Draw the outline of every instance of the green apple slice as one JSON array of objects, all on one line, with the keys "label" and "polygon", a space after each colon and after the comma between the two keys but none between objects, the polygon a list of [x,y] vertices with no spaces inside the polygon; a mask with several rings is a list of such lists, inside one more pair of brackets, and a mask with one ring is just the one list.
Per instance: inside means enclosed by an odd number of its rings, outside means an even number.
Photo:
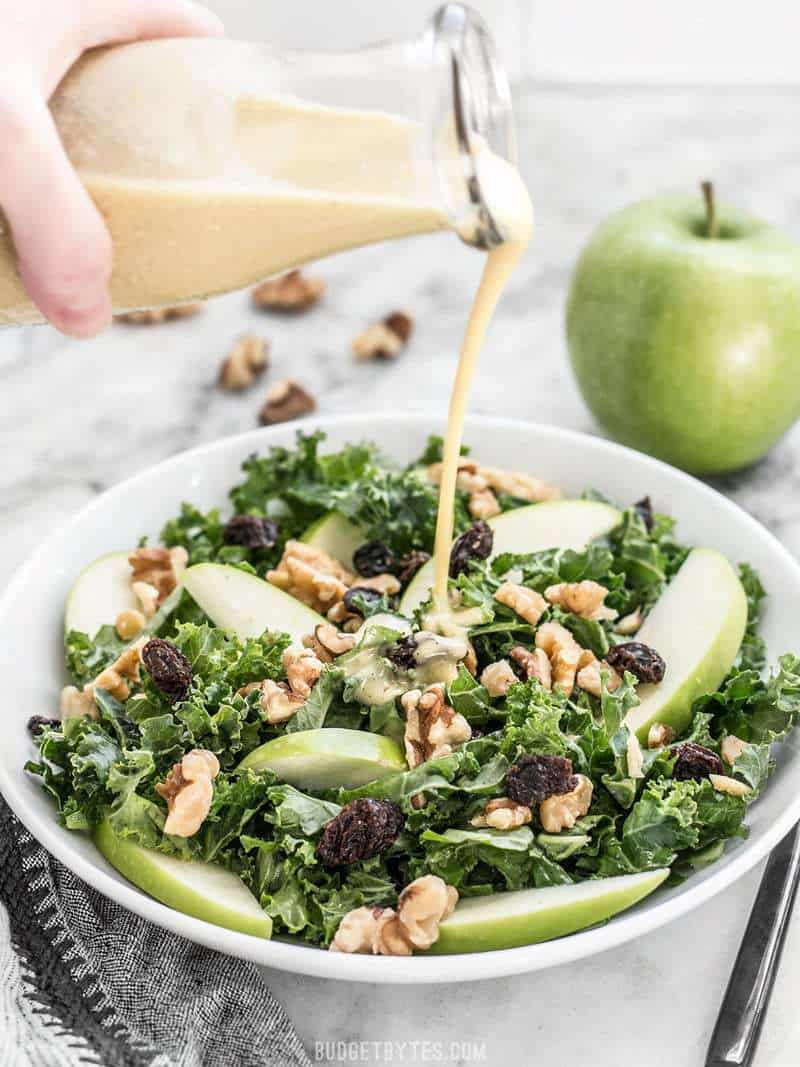
[{"label": "green apple slice", "polygon": [[239,765],[239,769],[272,770],[281,780],[304,790],[321,790],[338,787],[355,788],[375,780],[407,769],[405,757],[400,747],[388,737],[363,731],[335,728],[323,728],[285,734],[265,743],[247,755]]},{"label": "green apple slice", "polygon": [[[507,552],[520,553],[535,552],[555,547],[580,550],[593,540],[607,533],[621,521],[621,514],[618,509],[599,501],[579,500],[557,500],[526,506],[504,513],[488,521],[494,532],[492,556]],[[434,576],[433,561],[429,561],[417,573],[407,588],[400,602],[400,613],[409,616],[429,598]]]},{"label": "green apple slice", "polygon": [[132,570],[128,561],[129,551],[105,554],[88,565],[76,578],[68,595],[65,610],[65,631],[76,630],[93,637],[102,625],[113,624],[120,612],[139,608],[139,603],[131,588]]},{"label": "green apple slice", "polygon": [[736,572],[726,557],[714,550],[696,547],[691,552],[646,619],[634,639],[655,648],[665,660],[666,672],[661,683],[642,685],[637,689],[640,704],[628,712],[625,723],[645,743],[650,725],[656,722],[671,726],[679,735],[690,724],[692,703],[702,694],[714,691],[724,679],[735,659],[743,637],[747,618],[746,595]]},{"label": "green apple slice", "polygon": [[116,834],[105,819],[94,832],[94,843],[111,865],[135,885],[156,899],[180,912],[225,928],[263,938],[271,938],[272,920],[262,910],[257,900],[237,875],[218,866],[197,861],[184,861],[144,847]]},{"label": "green apple slice", "polygon": [[451,916],[440,924],[438,941],[427,951],[437,954],[466,953],[507,949],[554,939],[602,922],[635,904],[657,888],[669,874],[669,869],[659,869],[651,872],[613,877],[567,885],[499,893],[494,895],[461,899]]},{"label": "green apple slice", "polygon": [[243,639],[259,636],[267,630],[288,633],[294,641],[299,642],[319,624],[327,621],[308,606],[261,578],[229,565],[204,563],[190,567],[184,572],[182,584],[215,625]]},{"label": "green apple slice", "polygon": [[356,549],[365,542],[366,538],[361,530],[338,512],[332,510],[311,525],[301,536],[300,540],[323,550],[348,568],[353,568],[353,555]]}]

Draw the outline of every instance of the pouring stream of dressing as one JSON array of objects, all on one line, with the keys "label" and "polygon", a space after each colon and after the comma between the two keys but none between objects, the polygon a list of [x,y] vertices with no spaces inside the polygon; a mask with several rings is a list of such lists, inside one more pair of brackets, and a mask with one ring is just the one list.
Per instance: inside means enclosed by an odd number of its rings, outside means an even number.
[{"label": "pouring stream of dressing", "polygon": [[435,579],[433,594],[433,613],[425,622],[433,630],[457,633],[460,629],[453,619],[448,593],[449,564],[454,528],[454,505],[464,421],[472,381],[477,363],[493,313],[509,279],[529,242],[533,223],[533,210],[528,192],[516,167],[485,149],[478,155],[478,173],[484,195],[500,232],[504,235],[504,242],[489,253],[468,322],[452,390],[444,446],[434,553]]}]

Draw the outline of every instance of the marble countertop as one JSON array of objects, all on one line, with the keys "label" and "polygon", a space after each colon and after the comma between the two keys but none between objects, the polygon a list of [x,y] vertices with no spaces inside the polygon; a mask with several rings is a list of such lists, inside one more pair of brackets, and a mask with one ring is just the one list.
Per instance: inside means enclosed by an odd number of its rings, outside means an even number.
[{"label": "marble countertop", "polygon": [[[105,488],[173,452],[254,426],[261,392],[231,398],[214,388],[217,366],[238,333],[253,329],[272,340],[273,379],[291,374],[317,395],[320,414],[361,410],[435,410],[444,413],[460,334],[481,266],[479,258],[442,235],[345,254],[315,268],[329,281],[325,303],[306,316],[288,321],[257,314],[242,293],[214,301],[196,318],[153,328],[116,326],[104,336],[84,344],[66,340],[48,328],[0,331],[0,584],[47,533]],[[592,227],[614,208],[665,188],[693,188],[701,178],[713,177],[721,196],[782,224],[800,240],[800,152],[796,144],[797,94],[789,90],[577,89],[528,86],[518,93],[521,155],[538,214],[536,239],[501,306],[474,387],[471,410],[527,418],[597,433],[571,379],[563,339],[563,306],[571,265]],[[312,1058],[325,1062],[437,1062],[504,1064],[509,1061],[611,1065],[634,1060],[652,1067],[699,1066],[759,880],[758,870],[680,922],[622,949],[545,973],[458,986],[382,987],[333,983],[274,972],[264,974],[300,1029]],[[800,552],[800,428],[796,428],[753,470],[718,480],[717,486],[768,526],[795,554]],[[791,995],[800,983],[800,917],[794,923],[759,1053],[757,1067],[788,1067],[800,1062],[800,1020]],[[399,305],[412,309],[418,325],[413,342],[396,363],[356,365],[348,342],[365,324]],[[316,1042],[378,1042],[362,1046],[315,1047]]]}]

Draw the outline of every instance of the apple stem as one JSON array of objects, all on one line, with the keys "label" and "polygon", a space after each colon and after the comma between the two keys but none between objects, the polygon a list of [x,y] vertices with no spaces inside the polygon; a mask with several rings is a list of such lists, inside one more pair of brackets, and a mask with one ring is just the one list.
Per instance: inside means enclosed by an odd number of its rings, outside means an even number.
[{"label": "apple stem", "polygon": [[713,184],[712,181],[701,181],[701,187],[706,209],[706,236],[712,239],[718,237],[718,221],[716,215]]}]

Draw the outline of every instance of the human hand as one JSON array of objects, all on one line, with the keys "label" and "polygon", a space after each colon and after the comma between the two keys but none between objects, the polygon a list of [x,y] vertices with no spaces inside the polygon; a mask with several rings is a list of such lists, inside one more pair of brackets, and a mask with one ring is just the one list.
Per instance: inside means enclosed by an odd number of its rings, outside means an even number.
[{"label": "human hand", "polygon": [[28,294],[46,318],[62,332],[78,337],[93,336],[109,324],[112,312],[108,287],[112,263],[112,245],[105,223],[65,154],[46,102],[63,76],[84,51],[98,45],[147,38],[222,34],[222,24],[214,14],[191,0],[24,0],[0,0],[0,187],[0,206],[8,221],[18,257],[20,275]]}]

